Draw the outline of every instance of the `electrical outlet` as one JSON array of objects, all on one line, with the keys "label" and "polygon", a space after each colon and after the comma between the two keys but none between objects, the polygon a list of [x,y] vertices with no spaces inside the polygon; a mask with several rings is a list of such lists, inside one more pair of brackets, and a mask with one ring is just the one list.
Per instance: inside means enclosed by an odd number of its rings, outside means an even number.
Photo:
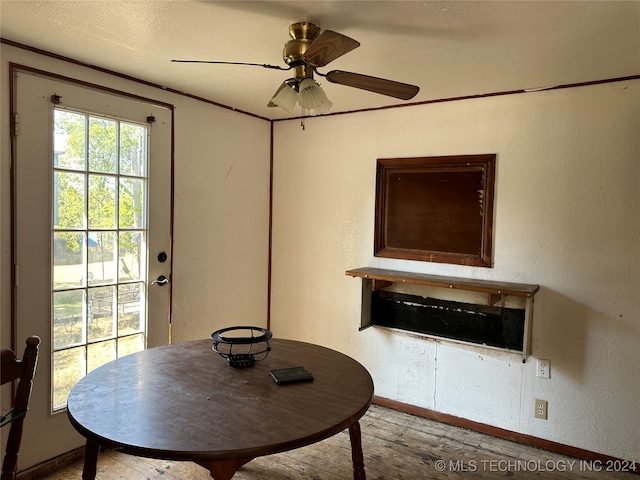
[{"label": "electrical outlet", "polygon": [[537,365],[536,376],[539,377],[546,378],[550,378],[550,364],[549,360],[542,359],[538,359],[537,361]]},{"label": "electrical outlet", "polygon": [[535,402],[535,407],[534,414],[535,418],[544,419],[545,421],[548,417],[548,401],[544,400],[536,399]]}]

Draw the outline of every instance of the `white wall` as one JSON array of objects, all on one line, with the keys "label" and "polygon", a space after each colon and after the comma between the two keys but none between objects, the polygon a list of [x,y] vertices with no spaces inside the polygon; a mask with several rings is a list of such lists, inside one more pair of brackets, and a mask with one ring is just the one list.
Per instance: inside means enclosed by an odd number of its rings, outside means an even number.
[{"label": "white wall", "polygon": [[247,324],[266,327],[267,320],[268,235],[270,155],[270,122],[219,109],[206,104],[190,102],[187,108],[177,107],[176,124],[179,132],[176,136],[176,190],[173,319],[172,330],[173,342],[210,337],[212,332],[222,327]]},{"label": "white wall", "polygon": [[[640,80],[593,86],[386,110],[307,120],[304,132],[295,121],[275,123],[272,325],[274,335],[319,343],[343,351],[361,361],[373,374],[377,395],[502,428],[622,458],[640,460],[640,417],[637,412],[640,395],[640,140]],[[493,269],[377,258],[373,257],[375,177],[376,158],[497,153]],[[524,365],[518,355],[436,341],[378,328],[358,332],[360,313],[360,280],[344,276],[346,269],[368,266],[460,277],[538,284],[533,322],[532,355]],[[535,357],[551,360],[551,379],[535,377]],[[534,398],[549,400],[549,420],[533,418]]]}]

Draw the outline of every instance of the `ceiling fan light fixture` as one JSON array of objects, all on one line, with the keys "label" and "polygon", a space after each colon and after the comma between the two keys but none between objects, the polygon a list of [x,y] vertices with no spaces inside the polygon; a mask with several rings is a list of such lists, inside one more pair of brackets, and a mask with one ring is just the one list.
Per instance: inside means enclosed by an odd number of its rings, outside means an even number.
[{"label": "ceiling fan light fixture", "polygon": [[270,69],[293,71],[293,77],[284,81],[268,103],[268,107],[279,107],[291,114],[298,102],[302,108],[302,116],[322,114],[329,110],[333,105],[323,90],[314,80],[314,72],[332,83],[347,86],[403,100],[410,100],[420,91],[418,86],[366,75],[338,70],[331,71],[323,75],[316,69],[326,65],[361,45],[358,41],[337,32],[329,30],[321,31],[317,25],[307,22],[298,22],[290,26],[289,32],[292,39],[285,44],[283,51],[283,58],[288,68],[276,65],[241,62],[194,60],[171,60],[175,62],[202,63],[259,66]]},{"label": "ceiling fan light fixture", "polygon": [[293,86],[289,85],[280,89],[274,96],[271,100],[271,102],[284,110],[289,113],[292,114],[295,107],[298,99],[298,95]]},{"label": "ceiling fan light fixture", "polygon": [[313,116],[325,113],[333,106],[332,102],[325,96],[325,101],[318,107],[317,108],[308,110],[309,115]]},{"label": "ceiling fan light fixture", "polygon": [[298,102],[301,106],[303,108],[310,111],[316,111],[320,113],[326,112],[332,105],[322,88],[311,78],[307,77],[302,80],[299,85]]}]

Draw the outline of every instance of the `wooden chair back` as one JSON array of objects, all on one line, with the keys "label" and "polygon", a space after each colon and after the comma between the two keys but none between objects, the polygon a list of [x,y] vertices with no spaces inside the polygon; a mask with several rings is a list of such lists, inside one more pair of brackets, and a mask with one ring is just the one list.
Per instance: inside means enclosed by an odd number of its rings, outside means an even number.
[{"label": "wooden chair back", "polygon": [[28,408],[32,384],[37,362],[40,339],[38,336],[30,336],[26,341],[26,347],[22,359],[18,360],[12,349],[2,349],[1,356],[0,376],[2,385],[17,380],[17,385],[12,409],[2,416],[2,426],[8,425],[10,429],[7,440],[6,451],[3,462],[1,480],[12,480],[16,478],[18,454],[22,438],[23,424]]}]

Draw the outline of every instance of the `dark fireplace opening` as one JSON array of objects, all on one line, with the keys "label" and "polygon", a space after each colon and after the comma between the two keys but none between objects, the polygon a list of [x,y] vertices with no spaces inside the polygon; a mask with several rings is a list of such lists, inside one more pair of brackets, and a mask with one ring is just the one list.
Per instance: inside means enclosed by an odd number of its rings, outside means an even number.
[{"label": "dark fireplace opening", "polygon": [[525,310],[498,306],[489,306],[442,300],[381,290],[372,292],[371,301],[371,324],[388,327],[460,341],[518,351],[522,351],[525,325]]}]

